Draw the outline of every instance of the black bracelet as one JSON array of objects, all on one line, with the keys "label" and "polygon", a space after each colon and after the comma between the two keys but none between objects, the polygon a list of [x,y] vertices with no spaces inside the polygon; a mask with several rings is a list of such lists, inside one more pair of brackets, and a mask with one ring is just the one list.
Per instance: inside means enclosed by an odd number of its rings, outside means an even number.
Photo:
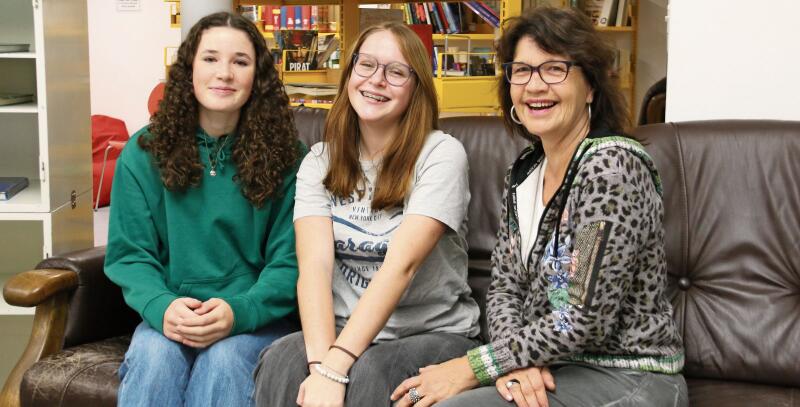
[{"label": "black bracelet", "polygon": [[334,348],[339,350],[345,353],[349,356],[355,361],[357,361],[359,357],[355,355],[355,354],[344,348],[340,346],[335,345],[331,345],[329,348],[329,350]]}]

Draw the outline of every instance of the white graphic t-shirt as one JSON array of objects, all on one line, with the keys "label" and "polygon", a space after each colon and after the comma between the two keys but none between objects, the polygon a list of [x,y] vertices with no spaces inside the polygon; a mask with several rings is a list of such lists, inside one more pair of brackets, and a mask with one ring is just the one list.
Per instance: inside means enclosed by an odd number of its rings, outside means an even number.
[{"label": "white graphic t-shirt", "polygon": [[316,143],[301,164],[297,177],[294,219],[310,216],[324,216],[332,218],[335,250],[335,269],[333,275],[334,311],[338,327],[343,327],[375,274],[380,268],[391,243],[392,234],[399,226],[406,214],[424,215],[440,221],[448,227],[445,233],[422,264],[400,302],[375,341],[391,340],[426,332],[448,332],[473,337],[479,333],[479,308],[471,297],[467,281],[466,216],[469,199],[467,157],[462,145],[454,138],[440,131],[429,134],[416,162],[411,189],[402,206],[373,212],[371,205],[379,165],[368,161],[360,162],[366,178],[366,192],[360,200],[356,192],[345,198],[331,196],[322,183],[328,171],[329,159],[325,143]]}]

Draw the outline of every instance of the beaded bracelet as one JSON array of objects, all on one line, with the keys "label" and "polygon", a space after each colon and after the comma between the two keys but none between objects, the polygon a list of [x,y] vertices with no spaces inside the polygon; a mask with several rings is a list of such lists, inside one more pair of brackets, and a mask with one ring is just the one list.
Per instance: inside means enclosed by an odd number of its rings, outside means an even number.
[{"label": "beaded bracelet", "polygon": [[331,371],[328,368],[321,364],[315,364],[314,367],[317,372],[324,377],[330,380],[343,384],[348,384],[350,380],[349,376],[336,374]]},{"label": "beaded bracelet", "polygon": [[311,361],[307,363],[307,367],[310,372],[311,365],[317,365],[322,363],[319,361]]}]

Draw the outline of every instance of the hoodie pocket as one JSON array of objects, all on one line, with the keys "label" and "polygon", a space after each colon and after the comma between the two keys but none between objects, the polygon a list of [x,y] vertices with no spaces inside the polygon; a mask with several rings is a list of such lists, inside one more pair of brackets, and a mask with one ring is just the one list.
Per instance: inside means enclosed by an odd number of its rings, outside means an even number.
[{"label": "hoodie pocket", "polygon": [[257,280],[257,275],[249,271],[243,271],[228,276],[217,278],[210,278],[186,280],[181,284],[179,289],[181,295],[195,298],[201,301],[205,301],[214,297],[228,297],[244,293],[254,285]]}]

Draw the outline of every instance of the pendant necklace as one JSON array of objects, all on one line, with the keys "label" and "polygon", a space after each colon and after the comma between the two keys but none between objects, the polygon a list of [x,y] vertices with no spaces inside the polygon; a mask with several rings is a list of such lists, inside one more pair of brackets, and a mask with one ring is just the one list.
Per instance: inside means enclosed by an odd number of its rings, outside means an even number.
[{"label": "pendant necklace", "polygon": [[224,165],[220,163],[226,159],[225,153],[223,150],[226,143],[229,137],[227,136],[223,136],[224,138],[221,142],[217,141],[216,151],[212,154],[211,148],[209,148],[206,137],[203,138],[204,144],[208,152],[209,167],[210,167],[209,175],[214,177],[218,174],[216,170],[217,164],[220,164],[220,171]]}]

